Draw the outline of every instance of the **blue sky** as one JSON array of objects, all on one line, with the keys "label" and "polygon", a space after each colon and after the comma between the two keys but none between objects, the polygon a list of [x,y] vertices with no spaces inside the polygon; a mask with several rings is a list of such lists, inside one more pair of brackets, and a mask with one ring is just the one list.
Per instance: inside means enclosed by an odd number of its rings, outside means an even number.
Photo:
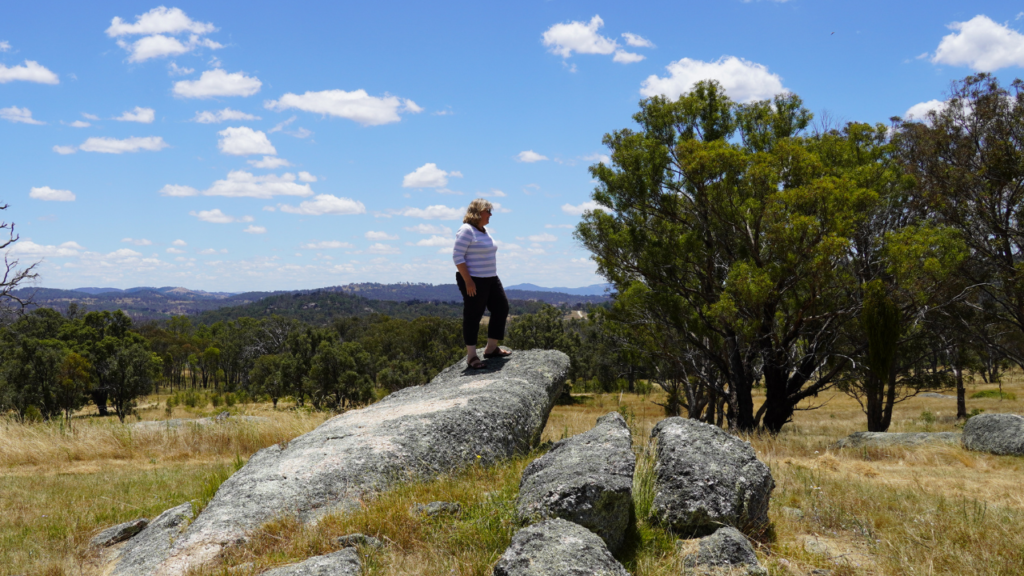
[{"label": "blue sky", "polygon": [[368,281],[452,283],[455,272],[449,250],[467,202],[482,195],[500,206],[490,226],[499,244],[499,273],[506,285],[584,286],[602,281],[571,233],[594,188],[586,167],[603,159],[602,135],[628,126],[642,96],[660,93],[676,96],[698,79],[716,77],[736,100],[747,101],[787,90],[802,96],[808,109],[840,121],[880,122],[940,105],[951,82],[975,71],[991,71],[1008,84],[1024,67],[1024,5],[1001,2],[720,1],[710,2],[341,3],[337,2],[21,2],[8,5],[0,22],[0,174],[7,221],[14,221],[21,236],[12,254],[24,263],[41,260],[39,285],[50,287],[171,285],[215,291],[299,289]]}]

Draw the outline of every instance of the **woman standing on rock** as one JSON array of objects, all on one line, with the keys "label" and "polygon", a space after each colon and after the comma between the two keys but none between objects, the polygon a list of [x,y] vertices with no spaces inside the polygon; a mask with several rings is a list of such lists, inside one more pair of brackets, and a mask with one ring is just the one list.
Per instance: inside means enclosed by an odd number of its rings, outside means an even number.
[{"label": "woman standing on rock", "polygon": [[509,307],[504,290],[496,270],[496,246],[485,228],[491,218],[493,206],[486,199],[476,199],[471,202],[464,218],[464,223],[457,232],[453,253],[453,260],[458,270],[456,280],[464,301],[463,335],[467,350],[467,366],[473,369],[485,368],[487,364],[478,358],[476,348],[479,326],[486,307],[491,313],[488,329],[487,345],[484,351],[484,358],[491,358],[509,356],[511,352],[500,349],[497,344],[504,336]]}]

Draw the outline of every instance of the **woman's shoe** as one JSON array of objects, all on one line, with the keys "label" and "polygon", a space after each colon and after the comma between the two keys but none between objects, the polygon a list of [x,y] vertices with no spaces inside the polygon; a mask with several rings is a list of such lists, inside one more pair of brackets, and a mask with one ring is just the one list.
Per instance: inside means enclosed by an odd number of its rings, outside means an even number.
[{"label": "woman's shoe", "polygon": [[485,353],[484,356],[485,359],[496,358],[501,358],[506,357],[512,355],[512,352],[504,350],[499,347],[495,349],[495,351],[489,353]]},{"label": "woman's shoe", "polygon": [[487,364],[476,357],[475,357],[467,361],[468,368],[473,369],[482,369],[487,368]]}]

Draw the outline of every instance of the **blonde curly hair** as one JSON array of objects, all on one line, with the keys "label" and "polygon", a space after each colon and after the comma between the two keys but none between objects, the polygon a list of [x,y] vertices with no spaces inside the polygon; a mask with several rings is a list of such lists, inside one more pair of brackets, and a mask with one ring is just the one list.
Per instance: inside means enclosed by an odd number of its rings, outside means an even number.
[{"label": "blonde curly hair", "polygon": [[479,229],[480,228],[481,212],[490,212],[494,209],[492,203],[482,198],[479,198],[472,201],[469,205],[465,216],[463,222],[471,225]]}]

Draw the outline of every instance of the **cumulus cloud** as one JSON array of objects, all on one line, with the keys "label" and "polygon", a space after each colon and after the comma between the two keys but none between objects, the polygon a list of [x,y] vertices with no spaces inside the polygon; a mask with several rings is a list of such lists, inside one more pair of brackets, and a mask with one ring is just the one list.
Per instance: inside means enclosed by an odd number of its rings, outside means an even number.
[{"label": "cumulus cloud", "polygon": [[647,97],[662,95],[674,99],[689,91],[698,81],[712,79],[717,80],[725,89],[730,98],[743,103],[770,98],[776,94],[788,92],[783,86],[781,78],[776,74],[769,72],[766,66],[732,56],[723,56],[716,61],[708,62],[686,58],[673,62],[666,67],[669,73],[665,78],[651,75],[643,82],[640,93]]},{"label": "cumulus cloud", "polygon": [[169,146],[161,137],[154,137],[131,137],[121,140],[113,138],[103,137],[93,137],[86,140],[83,144],[79,146],[80,150],[88,152],[119,154],[127,152],[137,152],[141,150],[150,151],[158,151]]},{"label": "cumulus cloud", "polygon": [[74,121],[69,124],[71,127],[78,128],[83,128],[90,127],[91,123],[79,120],[75,120],[77,121]]},{"label": "cumulus cloud", "polygon": [[282,212],[305,215],[344,215],[365,213],[365,206],[361,202],[348,198],[324,194],[317,196],[312,200],[302,202],[298,207],[285,204],[279,205]]},{"label": "cumulus cloud", "polygon": [[199,191],[193,187],[180,185],[169,185],[164,186],[159,192],[162,196],[183,197],[195,196],[199,194]]},{"label": "cumulus cloud", "polygon": [[[601,35],[597,31],[605,24],[599,15],[595,15],[589,22],[572,21],[554,25],[542,34],[542,42],[553,53],[568,59],[574,52],[580,54],[596,54],[605,55],[615,53],[613,61],[621,63],[631,63],[643,60],[644,56],[622,50],[616,41]],[[627,43],[634,46],[653,46],[650,42],[638,36],[626,32]],[[633,42],[642,42],[637,45]]]},{"label": "cumulus cloud", "polygon": [[926,119],[930,111],[940,112],[947,106],[947,102],[933,99],[929,101],[916,104],[908,109],[904,115],[904,119],[921,121]]},{"label": "cumulus cloud", "polygon": [[155,118],[155,113],[154,109],[148,108],[137,107],[136,107],[131,111],[126,111],[119,117],[115,118],[115,120],[122,121],[126,121],[144,123],[148,124],[153,122]]},{"label": "cumulus cloud", "polygon": [[391,255],[396,254],[400,254],[400,250],[398,248],[388,245],[380,243],[375,243],[368,248],[367,251],[372,254]]},{"label": "cumulus cloud", "polygon": [[250,114],[229,108],[225,108],[218,111],[207,111],[197,112],[195,117],[191,121],[204,124],[208,124],[221,123],[226,121],[241,120],[259,120],[262,118]]},{"label": "cumulus cloud", "polygon": [[314,193],[308,184],[299,184],[295,182],[296,176],[290,173],[285,173],[280,176],[272,174],[261,176],[257,176],[245,171],[239,170],[230,172],[225,179],[215,181],[211,187],[201,192],[204,196],[211,196],[242,197],[269,199],[275,196],[289,196],[308,197]]},{"label": "cumulus cloud", "polygon": [[66,146],[56,145],[52,148],[54,152],[63,155],[67,155],[76,153],[77,148],[70,146]]},{"label": "cumulus cloud", "polygon": [[395,235],[391,235],[386,232],[382,231],[369,231],[365,233],[364,237],[370,240],[376,240],[380,241],[385,240],[397,240],[399,236]]},{"label": "cumulus cloud", "polygon": [[442,236],[434,235],[429,238],[423,239],[415,243],[417,246],[438,247],[446,247],[451,248],[454,244],[454,238],[446,236]]},{"label": "cumulus cloud", "polygon": [[638,62],[644,60],[646,57],[642,55],[621,50],[615,52],[613,59],[614,62],[626,64]]},{"label": "cumulus cloud", "polygon": [[187,245],[186,241],[179,239],[177,239],[172,242],[173,247],[174,246],[185,246]]},{"label": "cumulus cloud", "polygon": [[447,185],[449,176],[456,177],[463,177],[460,171],[449,172],[439,169],[435,163],[427,163],[410,173],[404,176],[402,186],[409,188],[440,188]]},{"label": "cumulus cloud", "polygon": [[527,163],[532,163],[549,159],[545,156],[530,150],[520,152],[517,156],[517,161]]},{"label": "cumulus cloud", "polygon": [[237,217],[225,214],[219,209],[200,211],[199,212],[193,211],[189,212],[189,215],[196,217],[200,220],[205,222],[221,224],[239,222],[250,222],[254,219],[250,216]]},{"label": "cumulus cloud", "polygon": [[595,153],[580,157],[582,161],[593,162],[599,162],[610,165],[611,161],[609,156],[605,154]]},{"label": "cumulus cloud", "polygon": [[38,244],[29,239],[22,239],[13,245],[9,252],[19,257],[43,258],[50,257],[70,257],[80,255],[81,251],[86,250],[80,245],[73,241],[65,242],[59,245],[44,245]]},{"label": "cumulus cloud", "polygon": [[0,52],[6,52],[10,50],[11,48],[11,44],[7,41],[0,41]]},{"label": "cumulus cloud", "polygon": [[189,75],[193,73],[195,69],[184,67],[179,67],[176,63],[172,62],[168,65],[169,71],[169,75],[174,76],[180,76]]},{"label": "cumulus cloud", "polygon": [[257,93],[262,86],[262,82],[256,77],[250,77],[241,72],[227,73],[220,68],[204,71],[199,80],[185,80],[174,83],[173,93],[177,96],[188,98],[197,98],[201,99],[224,96],[238,96],[247,97]]},{"label": "cumulus cloud", "polygon": [[218,142],[218,147],[222,153],[232,155],[245,155],[260,154],[277,155],[276,150],[264,132],[245,127],[229,127],[217,133],[222,137]]},{"label": "cumulus cloud", "polygon": [[575,206],[567,203],[561,207],[563,212],[570,215],[579,216],[583,214],[584,212],[598,209],[601,206],[595,201],[588,201]]},{"label": "cumulus cloud", "polygon": [[[119,17],[114,17],[106,32],[109,38],[118,38],[117,44],[129,52],[129,62],[141,62],[153,58],[178,55],[193,51],[199,47],[218,49],[224,46],[201,36],[217,30],[212,24],[193,21],[179,8],[168,8],[160,6],[142,15],[137,15],[135,23],[129,23]],[[130,42],[120,39],[125,36],[144,36],[135,42]],[[188,35],[184,42],[174,37],[176,35]]]},{"label": "cumulus cloud", "polygon": [[261,226],[250,225],[242,232],[253,234],[261,234],[266,233],[267,229],[265,227]]},{"label": "cumulus cloud", "polygon": [[166,249],[166,252],[172,254],[181,254],[185,253],[185,251],[177,248],[171,247],[170,247]]},{"label": "cumulus cloud", "polygon": [[555,224],[546,224],[544,228],[551,229],[567,229],[571,230],[575,228],[573,225],[567,224],[553,225]]},{"label": "cumulus cloud", "polygon": [[126,243],[130,243],[137,246],[147,246],[152,245],[151,241],[147,239],[137,239],[126,237],[121,240],[121,242]]},{"label": "cumulus cloud", "polygon": [[317,182],[318,178],[310,173],[305,171],[299,171],[298,174],[298,179],[303,182],[311,183],[313,182]]},{"label": "cumulus cloud", "polygon": [[363,89],[348,92],[336,89],[316,92],[308,91],[302,95],[287,93],[278,100],[266,101],[265,108],[280,111],[292,109],[349,119],[365,126],[381,125],[400,121],[399,112],[418,112],[422,110],[413,101],[386,94],[382,97],[371,96]]},{"label": "cumulus cloud", "polygon": [[427,235],[451,235],[453,232],[451,228],[439,225],[427,224],[417,224],[419,225],[403,228],[407,231]]},{"label": "cumulus cloud", "polygon": [[208,39],[193,35],[183,42],[174,37],[158,34],[144,37],[132,43],[122,40],[118,40],[117,45],[129,52],[129,62],[136,63],[159,57],[175,56],[191,52],[200,47],[215,49],[223,48],[223,45]]},{"label": "cumulus cloud", "polygon": [[90,120],[91,120],[97,121],[101,119],[97,116],[93,114],[87,113],[82,113],[82,116]]},{"label": "cumulus cloud", "polygon": [[655,48],[654,44],[649,40],[638,35],[627,32],[622,34],[622,37],[625,38],[627,44],[631,46],[638,47]]},{"label": "cumulus cloud", "polygon": [[31,111],[27,108],[19,108],[15,106],[13,106],[6,108],[0,108],[0,119],[6,120],[15,123],[22,123],[36,125],[42,125],[46,123],[35,119],[33,119]]},{"label": "cumulus cloud", "polygon": [[506,197],[507,194],[500,190],[492,188],[489,192],[481,192],[479,193],[481,197]]},{"label": "cumulus cloud", "polygon": [[41,187],[32,187],[29,194],[30,198],[46,201],[53,201],[68,202],[76,200],[75,194],[69,190],[65,190],[53,189],[47,186]]},{"label": "cumulus cloud", "polygon": [[59,79],[57,75],[35,61],[25,60],[23,64],[11,67],[0,64],[0,84],[15,81],[23,81],[47,84],[59,84]]},{"label": "cumulus cloud", "polygon": [[335,240],[331,241],[326,241],[310,242],[299,246],[304,249],[316,250],[331,249],[351,249],[355,247],[350,243]]},{"label": "cumulus cloud", "polygon": [[542,234],[527,236],[527,240],[534,242],[554,242],[558,240],[556,236],[546,233]]},{"label": "cumulus cloud", "polygon": [[247,163],[257,168],[270,169],[275,169],[281,167],[291,166],[292,164],[288,161],[284,159],[271,156],[264,156],[262,160],[248,160]]},{"label": "cumulus cloud", "polygon": [[410,217],[432,220],[461,220],[465,214],[460,208],[452,208],[442,205],[432,205],[424,209],[416,208],[406,208],[397,212],[400,215]]},{"label": "cumulus cloud", "polygon": [[1006,25],[999,24],[984,15],[978,15],[965,22],[953,22],[947,26],[954,32],[942,38],[931,61],[938,64],[946,64],[956,66],[967,66],[977,71],[988,72],[1011,66],[1024,66],[1024,35]]}]

